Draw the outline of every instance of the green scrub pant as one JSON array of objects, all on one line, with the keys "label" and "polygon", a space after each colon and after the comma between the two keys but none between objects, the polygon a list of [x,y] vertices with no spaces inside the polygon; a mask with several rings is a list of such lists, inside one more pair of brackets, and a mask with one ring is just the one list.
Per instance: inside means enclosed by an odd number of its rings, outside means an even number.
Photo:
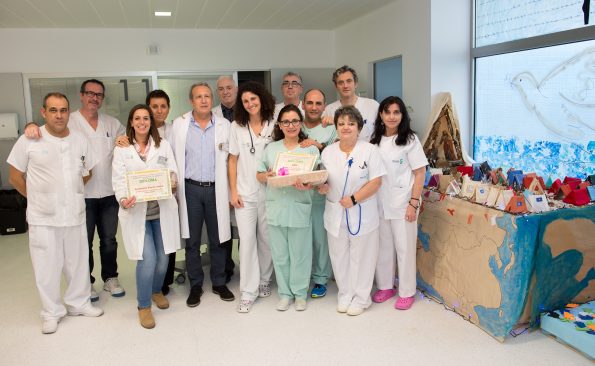
[{"label": "green scrub pant", "polygon": [[329,253],[327,237],[327,233],[324,227],[324,222],[323,218],[325,205],[324,199],[323,201],[313,201],[311,213],[312,217],[313,254],[312,280],[315,284],[326,285],[331,275],[331,263]]},{"label": "green scrub pant", "polygon": [[299,228],[283,227],[272,225],[268,226],[269,241],[278,289],[279,298],[299,298],[306,299],[309,286],[312,264],[312,227]]}]

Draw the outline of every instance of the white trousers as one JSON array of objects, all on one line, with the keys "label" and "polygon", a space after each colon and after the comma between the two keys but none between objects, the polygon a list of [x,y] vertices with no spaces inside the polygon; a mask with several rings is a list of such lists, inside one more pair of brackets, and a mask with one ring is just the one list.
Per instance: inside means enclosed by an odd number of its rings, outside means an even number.
[{"label": "white trousers", "polygon": [[[66,306],[70,310],[76,311],[90,305],[91,286],[89,280],[89,263],[86,224],[69,227],[57,227],[34,225],[29,225],[29,241],[30,253],[34,271],[36,283],[42,304],[41,316],[45,319],[59,319],[67,314]],[[62,272],[68,286],[64,295],[64,304],[62,303],[60,289]]]},{"label": "white trousers", "polygon": [[265,213],[265,200],[259,202],[244,202],[244,208],[235,208],[235,213],[240,241],[239,249],[240,267],[240,284],[241,300],[247,300],[254,301],[259,294],[259,284],[268,284],[271,278],[273,266],[270,247],[268,241],[268,231]]},{"label": "white trousers", "polygon": [[353,236],[349,234],[346,227],[342,226],[339,232],[339,237],[335,237],[329,233],[328,236],[329,252],[333,270],[338,289],[338,305],[347,307],[351,306],[361,308],[368,308],[371,304],[371,299],[370,295],[374,279],[374,273],[378,256],[379,240],[379,233],[377,229],[367,234],[359,236]]},{"label": "white trousers", "polygon": [[409,222],[404,219],[398,219],[386,220],[380,217],[380,225],[379,229],[380,237],[380,244],[375,277],[376,285],[379,290],[384,290],[393,288],[395,275],[395,262],[397,263],[399,284],[398,287],[398,293],[400,297],[410,297],[415,295],[416,291],[416,252],[417,230],[417,221]]}]

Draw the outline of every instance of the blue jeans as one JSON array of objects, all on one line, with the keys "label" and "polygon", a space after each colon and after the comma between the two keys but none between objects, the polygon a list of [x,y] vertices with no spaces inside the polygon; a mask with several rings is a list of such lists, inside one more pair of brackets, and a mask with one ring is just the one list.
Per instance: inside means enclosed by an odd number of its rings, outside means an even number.
[{"label": "blue jeans", "polygon": [[152,294],[161,292],[161,290],[168,264],[168,257],[164,251],[163,243],[159,219],[151,220],[145,222],[145,234],[142,260],[137,261],[136,271],[137,293],[138,308],[147,308],[151,306]]},{"label": "blue jeans", "polygon": [[118,215],[119,205],[114,195],[100,198],[86,198],[86,218],[87,234],[89,250],[89,263],[91,284],[96,281],[92,274],[94,268],[93,247],[93,242],[96,225],[99,238],[99,248],[101,264],[101,277],[104,282],[109,278],[118,277],[117,266],[117,246],[116,235],[118,224]]}]

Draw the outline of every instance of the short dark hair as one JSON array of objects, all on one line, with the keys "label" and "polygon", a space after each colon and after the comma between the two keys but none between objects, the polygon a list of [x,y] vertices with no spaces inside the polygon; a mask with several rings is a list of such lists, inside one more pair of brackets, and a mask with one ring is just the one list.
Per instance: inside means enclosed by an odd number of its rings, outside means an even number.
[{"label": "short dark hair", "polygon": [[44,98],[43,99],[43,103],[42,105],[44,109],[47,107],[47,100],[51,97],[59,98],[60,99],[65,99],[67,102],[69,108],[69,101],[67,97],[63,94],[59,92],[51,92],[47,94],[46,94]]},{"label": "short dark hair", "polygon": [[[277,123],[275,123],[274,128],[272,134],[272,140],[277,141],[284,139],[284,134],[280,127],[279,122],[281,122],[281,119],[284,114],[290,112],[294,112],[299,115],[299,120],[303,123],[303,116],[300,110],[296,105],[292,104],[286,104],[280,111],[277,118]],[[301,142],[307,138],[307,135],[300,129],[298,136],[298,142]]]},{"label": "short dark hair", "polygon": [[81,84],[80,93],[84,93],[86,90],[85,91],[86,86],[88,83],[92,83],[100,85],[102,87],[104,94],[105,92],[105,86],[103,82],[99,80],[95,79],[90,79],[86,80]]},{"label": "short dark hair", "polygon": [[126,134],[131,145],[134,143],[133,140],[135,133],[134,129],[131,122],[132,122],[135,112],[142,109],[148,111],[150,118],[151,123],[150,124],[149,134],[153,139],[156,147],[159,147],[161,140],[158,130],[156,126],[154,118],[150,107],[144,104],[137,104],[130,110],[127,123],[126,130]]},{"label": "short dark hair", "polygon": [[312,88],[305,92],[303,99],[305,101],[308,94],[313,91],[317,91],[321,93],[323,96],[324,103],[326,103],[326,96],[324,92],[320,89],[316,88]]},{"label": "short dark hair", "polygon": [[335,112],[334,116],[334,120],[335,128],[337,128],[338,119],[343,116],[349,117],[351,121],[357,122],[358,126],[358,130],[361,131],[364,124],[362,116],[358,109],[354,106],[349,105],[338,108]]},{"label": "short dark hair", "polygon": [[335,70],[335,71],[332,76],[332,80],[334,85],[336,85],[336,81],[339,76],[340,75],[346,72],[351,72],[353,76],[355,84],[356,83],[358,82],[358,77],[356,71],[352,68],[346,65],[343,65],[343,66]]},{"label": "short dark hair", "polygon": [[385,126],[382,120],[381,115],[382,112],[388,112],[389,107],[394,104],[398,106],[402,116],[399,124],[397,128],[397,136],[395,140],[396,145],[402,146],[407,144],[409,141],[414,139],[414,132],[411,128],[411,121],[405,104],[402,99],[396,96],[389,96],[380,103],[376,119],[374,123],[374,129],[369,143],[380,145],[379,144],[385,132]]},{"label": "short dark hair", "polygon": [[249,121],[249,114],[245,109],[242,102],[242,95],[247,92],[253,93],[259,97],[261,106],[260,113],[261,119],[264,121],[269,121],[273,119],[275,107],[275,99],[272,95],[261,83],[255,82],[248,82],[240,86],[237,96],[235,105],[233,109],[234,111],[234,120],[241,126],[246,126]]},{"label": "short dark hair", "polygon": [[155,98],[162,98],[166,100],[169,108],[170,104],[170,99],[167,93],[161,89],[157,89],[152,91],[147,95],[146,100],[146,105],[150,105],[150,100]]}]

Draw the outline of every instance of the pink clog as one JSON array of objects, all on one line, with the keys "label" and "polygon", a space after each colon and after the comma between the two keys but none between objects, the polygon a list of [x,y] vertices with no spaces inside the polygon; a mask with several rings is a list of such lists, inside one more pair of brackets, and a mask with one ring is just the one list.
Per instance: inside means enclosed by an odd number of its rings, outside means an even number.
[{"label": "pink clog", "polygon": [[409,297],[398,297],[394,305],[395,309],[400,310],[407,310],[411,307],[414,302],[415,298],[416,297],[413,296]]},{"label": "pink clog", "polygon": [[393,288],[394,289],[381,290],[377,290],[372,297],[372,301],[376,303],[382,303],[395,296],[396,292],[397,291]]}]

